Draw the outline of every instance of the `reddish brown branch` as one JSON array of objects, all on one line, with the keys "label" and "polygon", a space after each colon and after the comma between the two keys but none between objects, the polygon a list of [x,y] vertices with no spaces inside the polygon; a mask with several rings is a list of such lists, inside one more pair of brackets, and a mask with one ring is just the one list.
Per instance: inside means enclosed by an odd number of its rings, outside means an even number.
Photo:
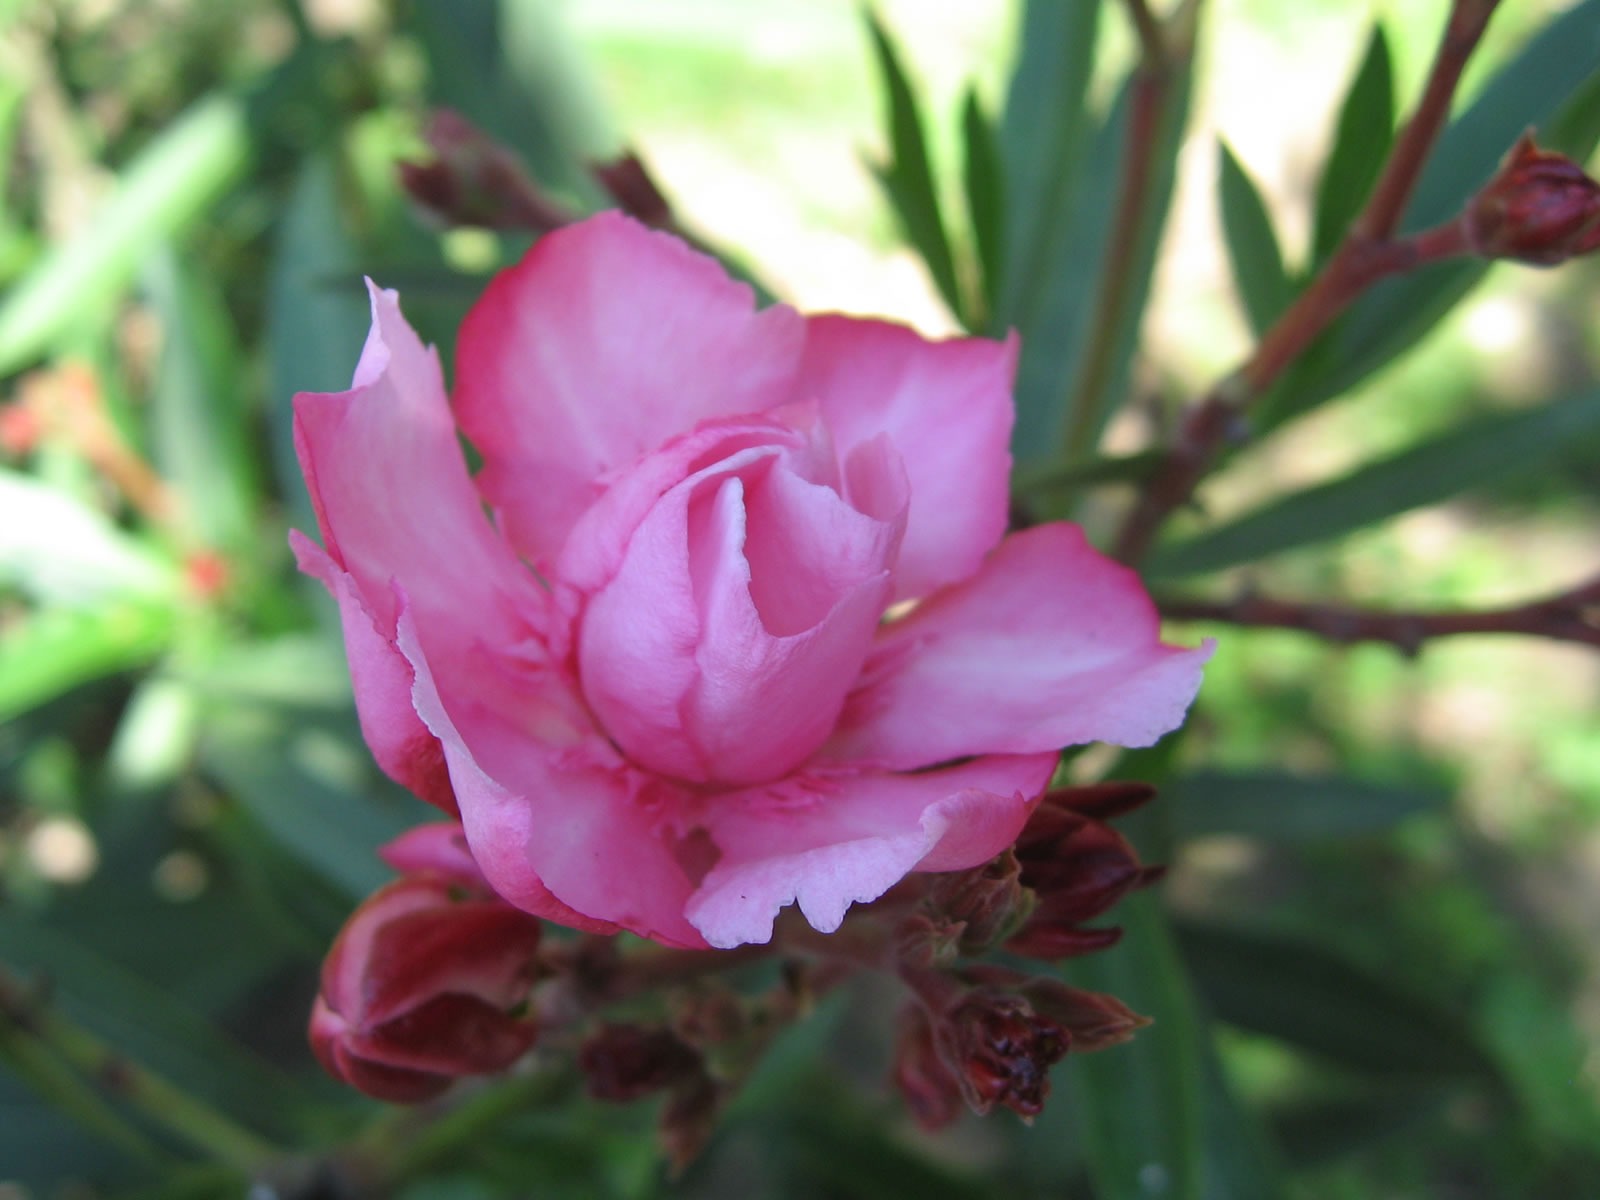
[{"label": "reddish brown branch", "polygon": [[1393,232],[1448,114],[1463,68],[1479,41],[1499,0],[1456,0],[1418,108],[1395,143],[1365,207],[1318,276],[1265,334],[1251,356],[1188,411],[1151,480],[1121,528],[1113,553],[1124,562],[1135,563],[1146,554],[1167,517],[1187,502],[1226,444],[1242,435],[1241,416],[1299,356],[1358,297],[1380,279],[1468,250],[1458,220],[1403,240],[1393,240]]},{"label": "reddish brown branch", "polygon": [[1173,620],[1206,620],[1248,627],[1299,630],[1342,645],[1376,641],[1390,644],[1409,656],[1418,653],[1426,642],[1440,637],[1479,634],[1506,634],[1541,637],[1600,647],[1600,575],[1555,596],[1512,607],[1485,610],[1389,611],[1300,602],[1247,594],[1227,603],[1170,598],[1158,601],[1163,615]]},{"label": "reddish brown branch", "polygon": [[1349,233],[1356,242],[1392,237],[1436,138],[1445,125],[1461,75],[1480,40],[1500,0],[1455,0],[1422,96],[1413,115],[1397,139],[1365,207]]}]

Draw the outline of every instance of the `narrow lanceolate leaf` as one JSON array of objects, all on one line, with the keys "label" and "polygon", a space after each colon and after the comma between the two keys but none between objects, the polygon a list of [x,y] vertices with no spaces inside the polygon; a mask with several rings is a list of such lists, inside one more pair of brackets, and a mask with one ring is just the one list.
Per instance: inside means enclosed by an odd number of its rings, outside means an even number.
[{"label": "narrow lanceolate leaf", "polygon": [[599,204],[603,195],[585,165],[615,157],[618,146],[592,80],[582,72],[583,55],[572,49],[559,8],[536,0],[452,0],[447,4],[424,3],[404,6],[404,19],[427,56],[432,102],[457,110],[518,152],[540,183]]},{"label": "narrow lanceolate leaf", "polygon": [[1056,0],[1028,0],[1019,27],[1016,67],[1010,85],[1000,130],[999,149],[1005,186],[1005,258],[990,333],[1001,334],[1014,326],[1027,332],[1045,289],[1055,275],[1056,257],[1078,207],[1073,198],[1090,125],[1086,101],[1102,4],[1099,0],[1063,4]]},{"label": "narrow lanceolate leaf", "polygon": [[1335,538],[1418,507],[1438,503],[1466,491],[1532,471],[1600,440],[1600,391],[1593,391],[1533,409],[1483,418],[1341,478],[1274,501],[1216,529],[1183,542],[1158,548],[1145,565],[1152,576],[1176,576],[1220,569],[1296,547]]},{"label": "narrow lanceolate leaf", "polygon": [[121,174],[115,189],[80,232],[45,255],[0,303],[0,376],[11,373],[48,350],[53,341],[82,319],[83,314],[114,301],[148,252],[193,221],[243,172],[249,160],[250,142],[242,104],[233,98],[215,97],[200,101],[150,143]]},{"label": "narrow lanceolate leaf", "polygon": [[1427,1078],[1467,1078],[1496,1087],[1502,1086],[1496,1066],[1458,1015],[1318,946],[1278,935],[1213,925],[1183,924],[1178,927],[1178,943],[1198,989],[1217,1019],[1281,1040],[1354,1070],[1390,1077]]},{"label": "narrow lanceolate leaf", "polygon": [[[985,314],[993,311],[997,300],[1004,255],[1004,182],[993,123],[983,109],[975,88],[967,92],[963,118],[965,148],[964,177],[967,204],[972,230]],[[986,321],[975,322],[980,328]]]},{"label": "narrow lanceolate leaf", "polygon": [[1275,842],[1307,842],[1382,833],[1414,815],[1443,810],[1447,797],[1439,791],[1379,784],[1349,777],[1301,775],[1278,771],[1206,771],[1177,776],[1162,786],[1162,800],[1171,812],[1180,838],[1220,835],[1252,837]]},{"label": "narrow lanceolate leaf", "polygon": [[368,301],[360,285],[360,265],[340,203],[334,157],[325,152],[307,160],[292,191],[278,233],[270,279],[267,330],[268,417],[273,462],[281,492],[289,499],[291,523],[302,530],[315,529],[315,521],[296,458],[292,438],[292,397],[299,391],[338,391],[349,386],[355,366],[353,347],[362,346],[369,324]]},{"label": "narrow lanceolate leaf", "polygon": [[152,257],[143,275],[145,288],[162,323],[162,349],[149,404],[153,456],[161,475],[176,490],[187,526],[207,544],[222,547],[240,546],[248,539],[259,494],[257,456],[250,439],[250,418],[237,338],[220,295],[212,285],[169,248]]},{"label": "narrow lanceolate leaf", "polygon": [[1219,140],[1219,205],[1234,282],[1252,329],[1260,336],[1292,301],[1295,288],[1285,268],[1280,245],[1269,213],[1258,187],[1226,143]]},{"label": "narrow lanceolate leaf", "polygon": [[[1402,223],[1411,232],[1453,219],[1473,193],[1490,178],[1501,158],[1523,132],[1533,127],[1541,144],[1584,162],[1594,150],[1600,126],[1593,118],[1595,64],[1600,53],[1600,0],[1583,0],[1536,35],[1443,133],[1428,162]],[[1453,260],[1383,282],[1361,299],[1257,410],[1257,425],[1266,431],[1350,389],[1416,344],[1473,289],[1487,271],[1487,264],[1473,260]]]},{"label": "narrow lanceolate leaf", "polygon": [[1201,1173],[1201,1196],[1206,1200],[1280,1200],[1287,1195],[1280,1150],[1256,1113],[1237,1095],[1225,1066],[1213,1043],[1206,1047],[1203,1117],[1204,1156]]},{"label": "narrow lanceolate leaf", "polygon": [[63,491],[22,473],[0,469],[0,588],[13,589],[46,607],[89,608],[116,597],[174,601],[178,590],[178,575],[170,561],[121,528],[103,513]]},{"label": "narrow lanceolate leaf", "polygon": [[1312,268],[1326,260],[1356,216],[1377,179],[1393,141],[1395,118],[1392,61],[1387,36],[1381,24],[1375,24],[1359,67],[1344,98],[1317,189],[1311,261]]},{"label": "narrow lanceolate leaf", "polygon": [[1145,892],[1125,900],[1116,911],[1125,936],[1114,948],[1078,960],[1069,971],[1072,984],[1113,994],[1154,1021],[1127,1043],[1068,1061],[1072,1104],[1097,1196],[1104,1200],[1198,1200],[1202,1183],[1205,1032],[1167,924],[1155,897]]},{"label": "narrow lanceolate leaf", "polygon": [[916,96],[895,48],[875,14],[868,12],[868,24],[887,102],[886,110],[890,156],[888,163],[875,169],[909,241],[922,257],[940,293],[955,314],[964,321],[969,314],[962,296],[955,261],[938,199]]},{"label": "narrow lanceolate leaf", "polygon": [[170,603],[138,599],[114,599],[91,609],[43,608],[9,623],[0,639],[0,722],[7,721],[88,681],[145,665],[157,658],[171,643],[178,627],[177,608]]}]

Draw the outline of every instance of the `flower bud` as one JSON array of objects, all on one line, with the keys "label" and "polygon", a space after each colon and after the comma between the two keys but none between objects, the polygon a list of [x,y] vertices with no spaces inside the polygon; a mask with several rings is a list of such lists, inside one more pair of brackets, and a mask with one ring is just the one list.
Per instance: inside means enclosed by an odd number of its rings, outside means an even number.
[{"label": "flower bud", "polygon": [[959,950],[967,954],[981,953],[1016,930],[1033,910],[1034,898],[1022,882],[1022,867],[1015,853],[1009,849],[987,863],[973,869],[936,876],[927,898],[933,911],[949,921],[961,924]]},{"label": "flower bud", "polygon": [[1494,178],[1468,203],[1460,225],[1469,247],[1482,257],[1511,259],[1535,265],[1553,265],[1600,248],[1600,186],[1565,155],[1539,149],[1528,134],[1523,136],[1503,160]]},{"label": "flower bud", "polygon": [[1024,996],[982,986],[969,991],[932,1021],[933,1042],[945,1064],[958,1081],[965,1102],[981,1116],[1002,1105],[1028,1119],[1040,1113],[1049,1091],[1048,1069],[1067,1054],[1071,1037],[1059,1023],[1036,1012]]},{"label": "flower bud", "polygon": [[432,114],[423,135],[437,157],[426,163],[401,162],[398,166],[400,183],[416,204],[444,224],[549,231],[570,223],[576,218],[546,196],[525,173],[514,154],[455,111],[443,109]]},{"label": "flower bud", "polygon": [[589,1037],[579,1049],[578,1063],[586,1078],[589,1092],[595,1099],[616,1103],[626,1103],[697,1077],[701,1072],[701,1056],[667,1029],[625,1024],[606,1024]]},{"label": "flower bud", "polygon": [[589,172],[622,211],[648,225],[659,228],[669,225],[672,219],[671,207],[642,161],[631,151],[611,161],[592,165]]},{"label": "flower bud", "polygon": [[378,1099],[404,1103],[422,1101],[444,1090],[458,1076],[499,1071],[513,1064],[534,1042],[535,1026],[512,1015],[526,1001],[534,976],[540,921],[494,898],[460,898],[460,889],[441,877],[403,878],[371,895],[346,922],[323,965],[321,989],[312,1014],[309,1039],[319,1060],[332,1076]]},{"label": "flower bud", "polygon": [[1129,1040],[1136,1030],[1150,1024],[1150,1019],[1135,1013],[1114,996],[1073,988],[1056,979],[1040,976],[1029,979],[1017,987],[1017,991],[1041,1017],[1054,1021],[1067,1032],[1073,1053],[1083,1053],[1105,1048]]},{"label": "flower bud", "polygon": [[924,1129],[935,1131],[953,1122],[962,1113],[963,1097],[960,1081],[944,1062],[935,1045],[932,1027],[921,1004],[910,1004],[902,1012],[898,1037],[891,1073],[892,1080],[914,1118]]},{"label": "flower bud", "polygon": [[[1080,923],[1106,912],[1127,892],[1158,879],[1164,868],[1142,867],[1132,846],[1108,825],[1072,805],[1072,792],[1050,794],[1020,835],[1017,846],[1021,882],[1038,896],[1038,904],[1024,926],[1006,942],[1008,950],[1033,957],[1055,959],[1100,949],[1117,941],[1118,929],[1079,929]],[[1089,812],[1116,811],[1130,798],[1137,805],[1151,794],[1143,785],[1112,785],[1117,790],[1085,789],[1083,809]]]}]

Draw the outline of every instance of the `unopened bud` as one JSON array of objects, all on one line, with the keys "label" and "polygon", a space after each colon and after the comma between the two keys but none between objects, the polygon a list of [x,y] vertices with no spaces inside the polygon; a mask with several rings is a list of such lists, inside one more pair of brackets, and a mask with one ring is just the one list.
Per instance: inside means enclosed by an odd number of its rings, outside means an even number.
[{"label": "unopened bud", "polygon": [[423,134],[436,158],[426,163],[402,162],[398,167],[401,186],[417,204],[444,224],[546,232],[572,222],[576,217],[542,192],[511,151],[456,112],[446,109],[433,112]]},{"label": "unopened bud", "polygon": [[606,1024],[583,1042],[578,1054],[578,1063],[586,1078],[590,1095],[606,1102],[626,1103],[694,1078],[701,1073],[701,1056],[666,1028],[643,1028],[630,1024]]},{"label": "unopened bud", "polygon": [[668,1098],[662,1110],[658,1126],[659,1142],[674,1175],[679,1174],[700,1154],[712,1136],[725,1094],[723,1089],[707,1076],[701,1074],[677,1087]]},{"label": "unopened bud", "polygon": [[1534,265],[1553,265],[1600,248],[1600,186],[1567,156],[1537,148],[1531,137],[1525,134],[1503,160],[1495,176],[1469,203],[1461,219],[1461,228],[1470,249],[1483,257],[1511,259]]},{"label": "unopened bud", "polygon": [[494,898],[464,898],[445,879],[419,876],[398,880],[370,896],[347,921],[326,958],[309,1031],[313,1051],[331,1075],[370,1095],[395,1102],[416,1102],[440,1093],[458,1076],[496,1072],[513,1064],[534,1042],[536,1027],[515,1015],[526,1001],[534,976],[540,921]]},{"label": "unopened bud", "polygon": [[1073,988],[1058,980],[1042,976],[1030,979],[1016,989],[1040,1016],[1056,1022],[1067,1032],[1073,1053],[1085,1053],[1122,1043],[1132,1037],[1136,1030],[1150,1024],[1150,1019],[1135,1013],[1114,996]]},{"label": "unopened bud", "polygon": [[981,867],[935,876],[927,899],[931,910],[947,920],[962,925],[957,946],[963,954],[980,954],[1019,928],[1033,910],[1035,898],[1022,883],[1022,867],[1015,853],[1008,849]]},{"label": "unopened bud", "polygon": [[932,1027],[921,1004],[910,1004],[902,1012],[891,1077],[917,1124],[930,1131],[938,1130],[954,1121],[962,1112],[963,1096],[960,1081],[944,1062],[935,1045]]},{"label": "unopened bud", "polygon": [[659,228],[671,224],[672,216],[670,205],[641,160],[630,152],[612,161],[591,166],[590,173],[622,211],[646,224]]},{"label": "unopened bud", "polygon": [[959,1081],[964,1099],[975,1112],[984,1116],[1000,1105],[1028,1118],[1038,1115],[1049,1092],[1048,1069],[1067,1054],[1071,1037],[1059,1023],[1036,1012],[1025,998],[1013,993],[982,987],[973,989],[933,1020],[933,1040],[946,1064]]}]

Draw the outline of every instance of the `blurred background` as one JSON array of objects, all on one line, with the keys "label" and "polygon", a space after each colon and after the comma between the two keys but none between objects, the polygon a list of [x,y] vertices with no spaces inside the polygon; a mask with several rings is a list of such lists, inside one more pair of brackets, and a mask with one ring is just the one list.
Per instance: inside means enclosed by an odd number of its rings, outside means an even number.
[{"label": "blurred background", "polygon": [[[0,957],[6,980],[64,1021],[69,1044],[112,1046],[231,1124],[311,1162],[391,1119],[320,1078],[302,1041],[318,960],[351,906],[388,876],[371,848],[430,812],[375,773],[356,729],[332,605],[292,570],[285,530],[314,528],[288,439],[291,394],[346,387],[368,323],[361,274],[400,290],[410,319],[447,357],[461,313],[528,237],[431,222],[399,190],[395,162],[427,158],[425,115],[449,105],[506,142],[551,195],[580,210],[605,201],[586,164],[639,153],[684,227],[797,307],[889,315],[931,334],[1023,328],[1021,479],[1136,453],[1250,348],[1263,287],[1292,293],[1327,251],[1330,224],[1421,88],[1448,3],[1222,0],[1207,5],[1166,154],[1173,186],[1115,333],[1127,343],[1084,439],[1060,454],[1049,405],[1103,326],[1095,260],[1054,248],[1101,231],[1115,201],[1117,100],[1138,48],[1117,4],[881,1],[873,6],[916,105],[956,257],[988,258],[956,231],[974,198],[969,90],[996,140],[1009,252],[1046,263],[1045,301],[1005,300],[1014,276],[993,266],[982,318],[950,299],[874,170],[908,149],[886,118],[885,66],[859,6],[841,0],[416,0],[0,0]],[[1201,701],[1181,741],[1117,763],[1091,750],[1073,768],[1163,780],[1162,814],[1138,828],[1141,846],[1173,873],[1129,912],[1126,945],[1067,972],[1159,1018],[1138,1043],[1058,1067],[1055,1105],[1032,1131],[1005,1115],[930,1140],[912,1129],[883,1084],[889,1034],[876,996],[836,1006],[781,1044],[703,1160],[668,1183],[649,1144],[649,1105],[618,1113],[563,1095],[506,1115],[469,1146],[447,1146],[394,1181],[407,1197],[732,1195],[1481,1197],[1587,1195],[1600,1171],[1600,652],[1519,636],[1444,639],[1409,657],[1388,646],[1330,647],[1305,634],[1180,625],[1173,636],[1220,638]],[[1245,589],[1397,609],[1490,608],[1546,595],[1593,575],[1600,560],[1600,260],[1549,270],[1478,268],[1367,314],[1389,342],[1349,324],[1318,354],[1150,560],[1153,589],[1226,598]],[[49,1057],[9,1007],[0,1032],[0,1198],[243,1194],[240,1169],[159,1122],[68,1053]],[[1457,98],[1461,118],[1417,202],[1454,212],[1526,126],[1587,160],[1600,133],[1600,5],[1525,0],[1498,14]],[[1068,233],[1014,224],[1034,163],[1055,161],[1057,133],[1028,106],[1071,73],[1043,33],[1087,31]],[[1105,545],[1132,492],[1111,467],[1024,496],[1040,513],[1074,515]],[[1278,276],[1246,252],[1239,186],[1218,164],[1221,138],[1267,214]],[[284,1195],[341,1195],[308,1166],[272,1185]]]}]

